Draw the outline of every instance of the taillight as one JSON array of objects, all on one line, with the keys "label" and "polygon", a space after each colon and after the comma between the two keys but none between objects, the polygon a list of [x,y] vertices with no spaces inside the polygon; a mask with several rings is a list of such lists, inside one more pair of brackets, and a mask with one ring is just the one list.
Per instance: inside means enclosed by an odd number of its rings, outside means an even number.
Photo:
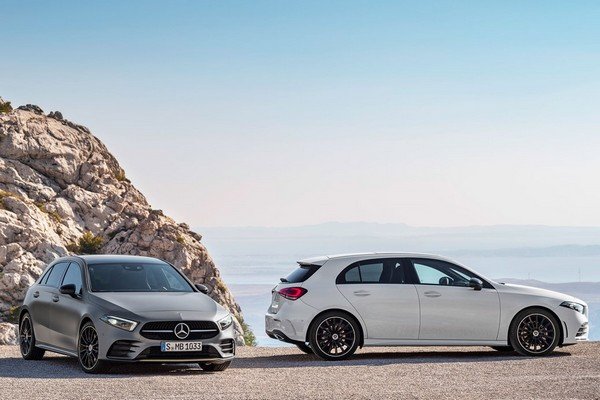
[{"label": "taillight", "polygon": [[306,293],[307,293],[307,289],[300,287],[287,287],[279,290],[278,293],[283,297],[290,300],[296,300],[301,297]]}]

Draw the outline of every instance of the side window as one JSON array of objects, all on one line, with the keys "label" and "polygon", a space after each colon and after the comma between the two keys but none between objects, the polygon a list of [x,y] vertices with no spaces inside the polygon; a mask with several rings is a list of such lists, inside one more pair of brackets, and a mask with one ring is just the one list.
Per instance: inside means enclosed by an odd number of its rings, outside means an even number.
[{"label": "side window", "polygon": [[55,287],[59,287],[60,283],[67,268],[70,263],[64,262],[66,263],[61,263],[55,264],[50,272],[45,284],[51,286]]},{"label": "side window", "polygon": [[425,284],[449,286],[468,286],[470,278],[479,278],[479,277],[460,267],[444,261],[429,259],[411,259],[420,284]]},{"label": "side window", "polygon": [[47,268],[44,273],[40,279],[39,284],[46,284],[47,281],[49,276],[52,269],[52,267],[48,268]]},{"label": "side window", "polygon": [[359,269],[362,283],[388,283],[389,279],[384,272],[384,260],[376,260],[378,261],[360,262]]},{"label": "side window", "polygon": [[355,263],[343,270],[336,280],[336,284],[368,283],[390,283],[391,270],[387,259],[378,259],[376,260],[368,260]]},{"label": "side window", "polygon": [[355,266],[346,271],[344,275],[343,283],[360,283],[361,281],[360,276],[359,265],[355,265]]},{"label": "side window", "polygon": [[415,261],[413,264],[417,275],[421,284],[426,284],[443,285],[445,281],[445,278],[449,278],[451,277],[440,269],[419,261]]},{"label": "side window", "polygon": [[70,284],[74,284],[76,289],[75,290],[76,293],[81,294],[82,286],[82,279],[80,266],[76,262],[72,262],[69,266],[62,282],[62,285]]}]

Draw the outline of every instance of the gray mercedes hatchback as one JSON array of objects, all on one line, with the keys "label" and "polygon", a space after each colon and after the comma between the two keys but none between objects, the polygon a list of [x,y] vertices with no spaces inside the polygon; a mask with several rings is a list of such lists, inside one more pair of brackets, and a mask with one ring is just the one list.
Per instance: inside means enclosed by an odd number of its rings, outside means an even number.
[{"label": "gray mercedes hatchback", "polygon": [[205,286],[192,284],[178,269],[163,261],[146,257],[110,255],[90,255],[59,258],[50,264],[40,278],[29,288],[19,315],[19,333],[20,351],[25,360],[41,360],[46,350],[76,357],[83,371],[90,373],[106,372],[111,362],[197,363],[203,369],[209,371],[222,371],[228,367],[235,354],[233,318],[229,312],[207,296],[208,290]]}]

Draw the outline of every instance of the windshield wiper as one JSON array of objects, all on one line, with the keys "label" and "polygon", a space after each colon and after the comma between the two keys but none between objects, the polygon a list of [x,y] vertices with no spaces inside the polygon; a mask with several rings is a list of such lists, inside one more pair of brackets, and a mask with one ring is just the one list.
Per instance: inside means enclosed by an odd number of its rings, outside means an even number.
[{"label": "windshield wiper", "polygon": [[285,278],[280,278],[280,281],[283,283],[289,283],[289,281]]}]

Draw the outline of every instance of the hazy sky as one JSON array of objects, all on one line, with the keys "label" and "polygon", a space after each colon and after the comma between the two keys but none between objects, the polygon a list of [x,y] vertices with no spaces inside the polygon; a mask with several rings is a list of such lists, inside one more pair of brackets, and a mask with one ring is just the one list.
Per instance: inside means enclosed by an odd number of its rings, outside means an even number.
[{"label": "hazy sky", "polygon": [[244,1],[168,2],[27,2],[0,0],[0,95],[16,104],[35,103],[46,111],[60,110],[67,118],[90,127],[122,163],[129,178],[145,193],[154,207],[194,226],[289,225],[336,221],[404,222],[414,225],[521,224],[600,225],[600,3],[596,1],[459,2]]}]

